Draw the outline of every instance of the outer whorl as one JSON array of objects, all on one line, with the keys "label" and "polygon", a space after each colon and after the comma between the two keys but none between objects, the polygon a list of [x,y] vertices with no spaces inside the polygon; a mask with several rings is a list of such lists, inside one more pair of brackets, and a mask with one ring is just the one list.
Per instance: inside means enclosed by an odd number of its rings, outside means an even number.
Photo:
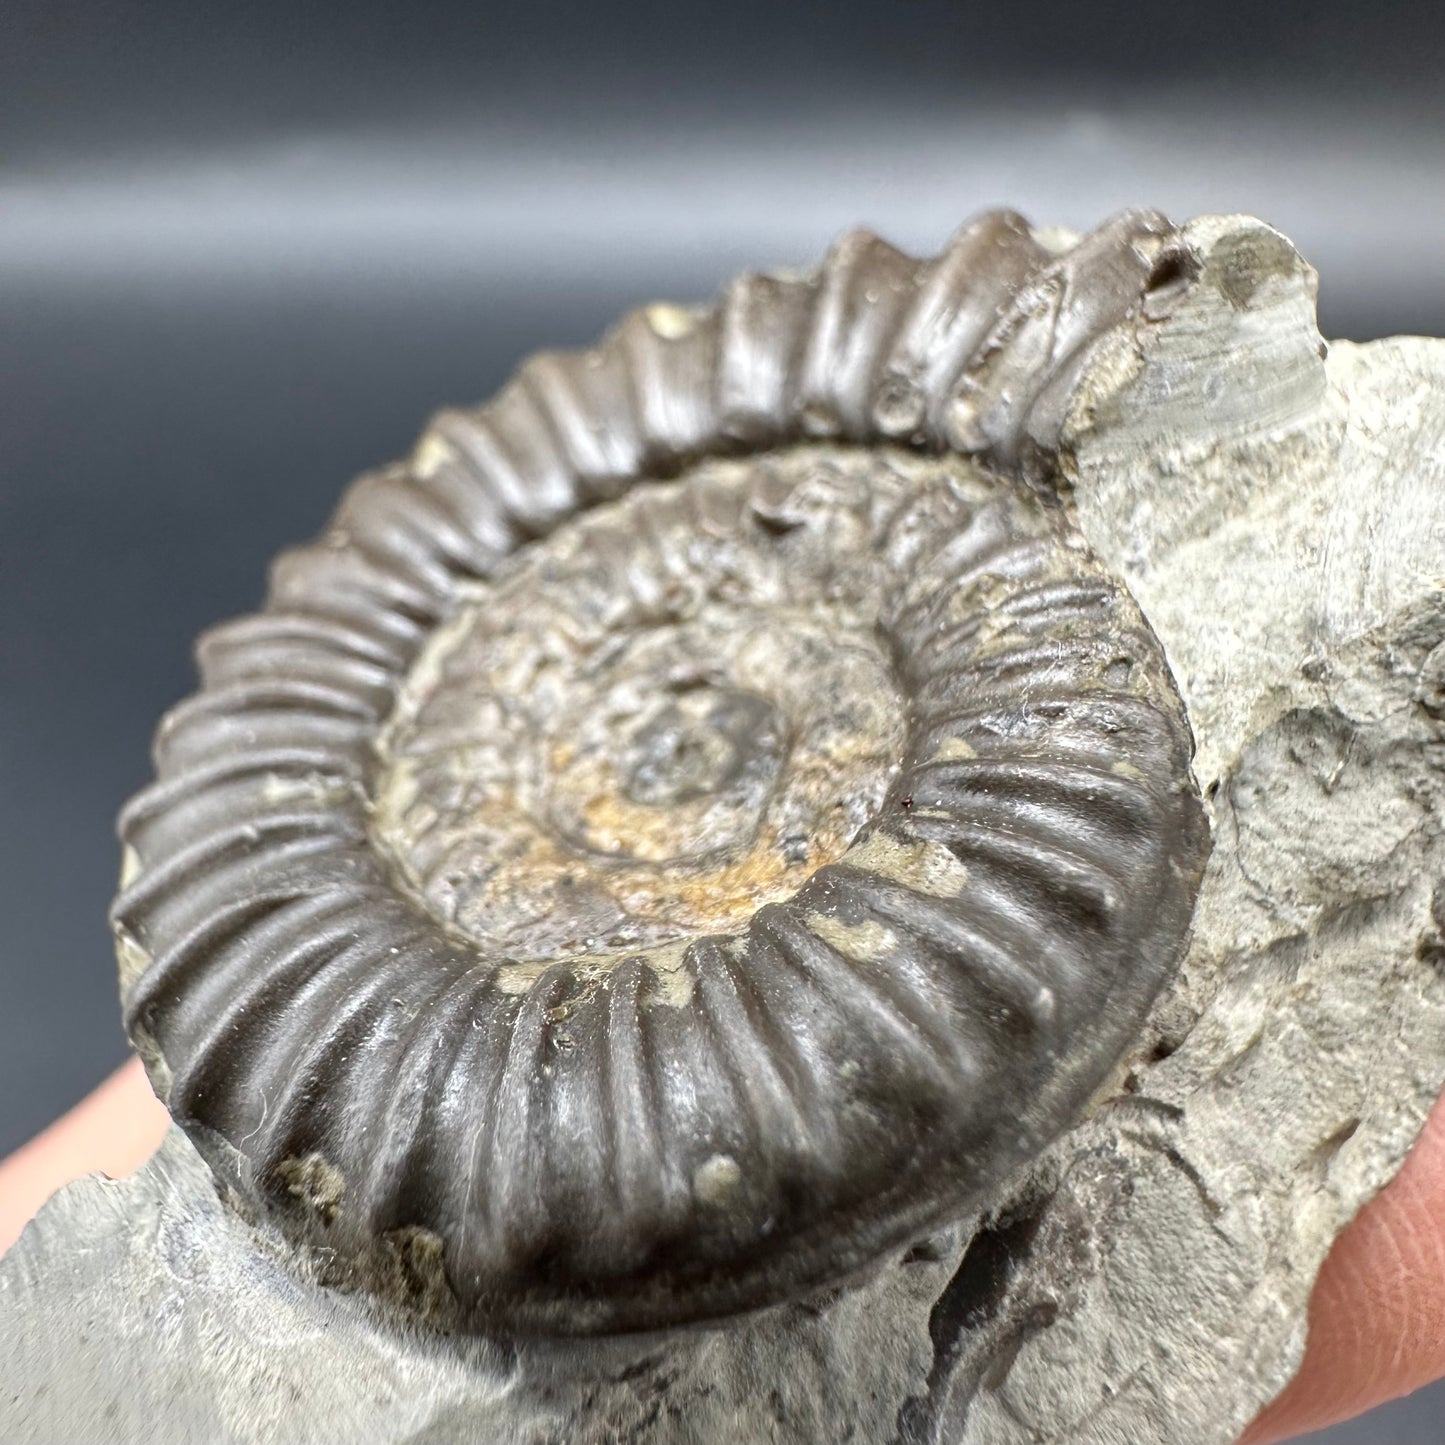
[{"label": "outer whorl", "polygon": [[357,482],[322,539],[279,560],[263,612],[212,630],[198,646],[203,689],[166,718],[155,745],[158,780],[125,809],[126,878],[114,909],[127,1025],[157,1089],[237,1199],[331,1262],[331,1277],[409,1300],[444,1325],[562,1333],[644,1329],[754,1309],[844,1279],[974,1205],[1074,1118],[1128,1045],[1181,954],[1208,840],[1189,770],[1191,734],[1159,646],[1122,584],[1091,554],[1047,483],[1063,405],[1092,343],[1170,275],[1175,237],[1161,217],[1132,213],[1059,253],[1015,216],[976,221],[937,259],[917,262],[866,234],[847,236],[812,276],[741,278],[713,310],[636,312],[591,352],[535,357],[489,406],[439,414],[410,461]]}]

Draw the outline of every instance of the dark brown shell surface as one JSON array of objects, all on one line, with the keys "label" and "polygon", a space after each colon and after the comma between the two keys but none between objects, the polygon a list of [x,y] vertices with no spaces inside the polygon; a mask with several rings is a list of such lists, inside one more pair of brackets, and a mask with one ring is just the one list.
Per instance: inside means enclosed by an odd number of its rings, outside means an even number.
[{"label": "dark brown shell surface", "polygon": [[916,261],[866,233],[847,236],[812,275],[740,278],[713,309],[635,312],[592,351],[534,357],[488,406],[439,414],[410,460],[355,483],[323,538],[278,560],[262,612],[214,629],[199,644],[202,690],[167,716],[155,743],[156,780],[122,814],[125,872],[113,913],[127,1027],[160,1094],[238,1200],[328,1264],[328,1277],[405,1300],[443,1326],[561,1334],[637,1330],[721,1318],[843,1281],[977,1204],[1083,1111],[1181,958],[1209,838],[1192,780],[1190,730],[1159,645],[1122,583],[1090,552],[1048,482],[1066,399],[1092,345],[1170,272],[1178,237],[1160,216],[1130,213],[1061,251],[1003,212],[975,221],[936,259]]}]

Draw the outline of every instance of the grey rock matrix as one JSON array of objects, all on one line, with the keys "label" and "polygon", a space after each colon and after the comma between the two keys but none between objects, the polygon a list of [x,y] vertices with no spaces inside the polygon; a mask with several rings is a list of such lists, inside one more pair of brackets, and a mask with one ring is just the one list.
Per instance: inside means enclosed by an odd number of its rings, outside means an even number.
[{"label": "grey rock matrix", "polygon": [[280,1242],[222,1203],[206,1165],[179,1131],[132,1181],[87,1181],[60,1192],[0,1267],[0,1432],[7,1440],[659,1442],[1154,1442],[1225,1445],[1287,1381],[1303,1350],[1306,1302],[1320,1263],[1340,1228],[1396,1171],[1445,1080],[1445,812],[1445,341],[1322,344],[1314,322],[1314,274],[1279,234],[1249,218],[1203,217],[1182,229],[1181,261],[1094,348],[1056,407],[1065,502],[1094,552],[1126,583],[1163,647],[1196,737],[1194,768],[1214,839],[1183,964],[1130,1051],[1079,1121],[972,1217],[912,1244],[851,1286],[716,1327],[588,1341],[525,1342],[403,1329],[365,1298],[310,1282]]}]

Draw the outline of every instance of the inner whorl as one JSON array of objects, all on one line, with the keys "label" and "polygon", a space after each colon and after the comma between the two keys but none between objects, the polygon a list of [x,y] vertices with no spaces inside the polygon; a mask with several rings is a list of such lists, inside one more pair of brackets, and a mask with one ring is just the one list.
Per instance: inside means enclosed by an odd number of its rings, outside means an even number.
[{"label": "inner whorl", "polygon": [[441,1326],[565,1334],[633,1330],[725,1317],[842,1281],[979,1203],[1075,1118],[1133,1038],[1181,955],[1209,839],[1189,770],[1191,733],[1159,645],[1122,583],[1092,554],[1047,480],[1064,406],[1092,343],[1136,307],[1179,243],[1161,217],[1130,213],[1060,254],[1009,214],[970,225],[938,259],[918,262],[858,233],[806,278],[743,277],[714,310],[636,312],[591,352],[535,357],[489,406],[439,415],[408,462],[356,482],[322,539],[279,560],[264,611],[213,630],[198,645],[203,689],[168,715],[156,739],[157,780],[124,810],[125,877],[113,911],[127,1026],[158,1091],[242,1207],[281,1230],[335,1281],[371,1290]]}]

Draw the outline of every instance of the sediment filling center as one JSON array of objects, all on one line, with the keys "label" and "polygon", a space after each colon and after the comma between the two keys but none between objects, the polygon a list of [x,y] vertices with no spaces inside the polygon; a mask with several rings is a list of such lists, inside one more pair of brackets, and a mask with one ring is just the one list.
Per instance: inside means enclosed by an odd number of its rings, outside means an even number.
[{"label": "sediment filling center", "polygon": [[471,587],[454,619],[436,632],[411,672],[381,741],[372,826],[400,875],[433,913],[514,968],[521,988],[553,959],[583,955],[599,965],[645,951],[659,967],[698,933],[736,931],[763,904],[789,897],[816,868],[841,856],[881,805],[904,757],[908,717],[878,613],[890,580],[878,541],[903,501],[937,479],[938,464],[902,457],[896,465],[842,448],[805,447],[763,459],[707,462],[678,482],[641,486],[534,543],[493,581]]}]

